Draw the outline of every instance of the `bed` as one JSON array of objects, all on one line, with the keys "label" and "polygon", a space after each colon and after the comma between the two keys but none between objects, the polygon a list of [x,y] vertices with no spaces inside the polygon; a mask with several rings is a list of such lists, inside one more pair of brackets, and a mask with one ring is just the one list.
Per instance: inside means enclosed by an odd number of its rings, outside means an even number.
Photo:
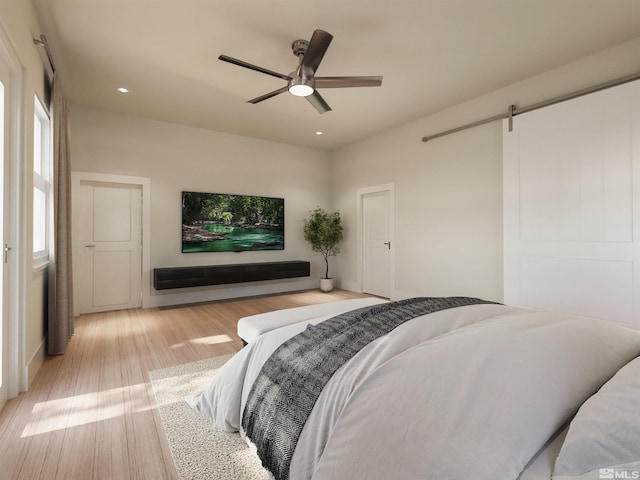
[{"label": "bed", "polygon": [[328,312],[309,318],[308,309],[297,322],[294,310],[283,313],[282,327],[272,317],[273,328],[259,335],[222,367],[204,390],[187,398],[187,403],[224,431],[239,431],[277,480],[399,479],[584,480],[607,478],[640,478],[640,332],[601,320],[540,310],[511,307],[468,297],[418,298],[378,303],[342,312]]}]

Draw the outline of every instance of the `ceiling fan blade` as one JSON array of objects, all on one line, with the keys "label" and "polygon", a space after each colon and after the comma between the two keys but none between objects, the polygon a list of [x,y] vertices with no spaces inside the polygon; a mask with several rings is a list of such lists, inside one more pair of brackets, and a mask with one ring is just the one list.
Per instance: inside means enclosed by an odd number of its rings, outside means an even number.
[{"label": "ceiling fan blade", "polygon": [[290,76],[286,75],[270,70],[239,60],[225,55],[221,55],[217,58],[220,60],[253,70],[262,73],[286,80],[291,80]]},{"label": "ceiling fan blade", "polygon": [[332,110],[331,108],[317,91],[314,91],[314,93],[306,97],[305,97],[317,110],[321,114]]},{"label": "ceiling fan blade", "polygon": [[247,101],[247,103],[257,104],[258,103],[273,97],[280,94],[288,91],[288,86],[286,86],[281,88],[263,95]]},{"label": "ceiling fan blade", "polygon": [[381,86],[383,78],[382,76],[341,76],[337,77],[315,77],[315,88],[332,88],[355,87],[376,87]]},{"label": "ceiling fan blade", "polygon": [[313,77],[334,36],[323,30],[317,28],[313,33],[306,51],[302,59],[300,66],[300,70],[301,76],[305,76],[309,78]]}]

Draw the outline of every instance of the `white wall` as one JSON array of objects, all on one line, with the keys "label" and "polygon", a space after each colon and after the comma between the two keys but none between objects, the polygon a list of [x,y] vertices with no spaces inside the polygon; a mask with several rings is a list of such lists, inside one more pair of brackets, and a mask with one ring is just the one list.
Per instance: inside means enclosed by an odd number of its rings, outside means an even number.
[{"label": "white wall", "polygon": [[[350,225],[356,224],[356,192],[358,188],[394,182],[395,193],[395,299],[417,295],[473,295],[498,300],[501,295],[501,165],[500,130],[485,127],[463,133],[456,141],[449,139],[428,145],[420,143],[424,131],[415,127],[405,127],[354,146],[342,149],[335,154],[334,181],[335,204]],[[339,258],[341,284],[344,288],[357,289],[356,235],[348,235]]]},{"label": "white wall", "polygon": [[[308,260],[312,262],[311,278],[264,282],[254,284],[157,291],[151,288],[151,306],[174,304],[309,288],[315,288],[322,273],[322,257],[311,251],[303,237],[302,224],[309,211],[317,206],[330,207],[330,154],[322,151],[222,133],[75,106],[71,107],[72,170],[77,171],[144,177],[151,178],[151,268],[162,267],[296,260]],[[285,197],[285,250],[279,251],[181,254],[181,194],[182,190]]]},{"label": "white wall", "polygon": [[[390,183],[395,183],[396,202],[395,249],[396,267],[395,298],[418,295],[436,296],[453,295],[470,295],[498,301],[502,301],[502,148],[501,123],[497,122],[423,143],[421,137],[507,111],[509,104],[524,106],[640,71],[640,37],[624,44],[531,78],[336,151],[333,156],[333,185],[334,207],[340,210],[348,225],[356,225],[356,192],[358,188]],[[356,234],[348,232],[338,262],[342,288],[357,289]]]}]

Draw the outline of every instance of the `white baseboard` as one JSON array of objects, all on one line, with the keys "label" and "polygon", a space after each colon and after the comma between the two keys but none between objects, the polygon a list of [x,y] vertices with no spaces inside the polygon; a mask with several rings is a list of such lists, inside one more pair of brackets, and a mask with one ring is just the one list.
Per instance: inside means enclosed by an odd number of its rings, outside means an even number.
[{"label": "white baseboard", "polygon": [[25,369],[27,377],[25,382],[26,386],[25,391],[30,387],[36,375],[40,368],[43,364],[46,357],[46,352],[47,338],[46,335],[28,362]]},{"label": "white baseboard", "polygon": [[339,282],[336,282],[336,287],[341,289],[350,291],[354,292],[358,292],[362,293],[362,292],[357,282],[353,282],[340,280]]}]

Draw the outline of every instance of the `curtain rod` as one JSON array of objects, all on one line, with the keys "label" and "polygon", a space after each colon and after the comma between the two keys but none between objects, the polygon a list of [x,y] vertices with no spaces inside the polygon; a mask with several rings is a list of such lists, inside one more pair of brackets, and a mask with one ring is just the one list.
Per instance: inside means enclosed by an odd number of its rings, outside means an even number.
[{"label": "curtain rod", "polygon": [[52,70],[54,74],[56,69],[47,41],[47,40],[44,34],[41,34],[39,39],[33,39],[33,43],[36,45],[43,47]]},{"label": "curtain rod", "polygon": [[518,108],[514,105],[510,105],[505,113],[497,115],[434,134],[422,137],[422,142],[427,142],[430,140],[471,128],[498,120],[509,119],[510,123],[509,131],[511,131],[511,123],[513,116],[525,113],[586,95],[634,81],[640,79],[640,72],[617,79],[606,82],[570,93],[524,107]]}]

